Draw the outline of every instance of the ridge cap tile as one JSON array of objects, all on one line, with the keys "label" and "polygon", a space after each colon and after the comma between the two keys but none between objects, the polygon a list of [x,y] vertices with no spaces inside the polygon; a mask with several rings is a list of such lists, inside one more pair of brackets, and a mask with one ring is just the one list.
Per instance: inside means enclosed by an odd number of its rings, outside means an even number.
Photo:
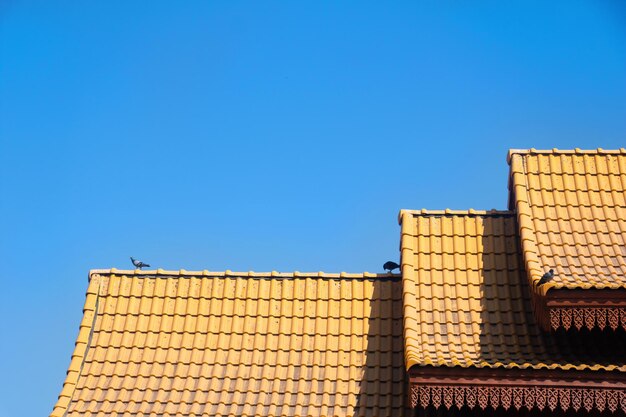
[{"label": "ridge cap tile", "polygon": [[121,276],[141,278],[168,277],[175,278],[179,277],[202,278],[208,277],[221,278],[307,278],[334,279],[383,279],[391,277],[399,277],[401,274],[377,273],[373,273],[368,271],[360,272],[350,272],[344,271],[329,273],[321,271],[313,272],[304,272],[300,271],[284,272],[275,271],[261,272],[249,271],[241,272],[229,270],[221,271],[212,271],[204,270],[192,271],[183,269],[175,270],[166,270],[162,269],[152,270],[126,270],[114,268],[108,269],[92,269],[89,273],[89,277],[98,276]]},{"label": "ridge cap tile", "polygon": [[599,147],[595,149],[583,149],[579,148],[569,149],[561,149],[555,148],[542,150],[534,148],[512,148],[508,150],[506,160],[509,165],[511,164],[511,160],[514,155],[526,156],[533,155],[615,155],[626,154],[626,148],[612,149],[606,149]]},{"label": "ridge cap tile", "polygon": [[411,215],[415,217],[422,216],[459,216],[457,217],[472,216],[484,217],[491,216],[511,216],[515,215],[515,212],[510,210],[501,210],[493,208],[488,210],[479,210],[471,208],[464,210],[455,210],[447,208],[445,209],[420,209],[416,210],[408,209],[401,209],[399,217],[403,215]]}]

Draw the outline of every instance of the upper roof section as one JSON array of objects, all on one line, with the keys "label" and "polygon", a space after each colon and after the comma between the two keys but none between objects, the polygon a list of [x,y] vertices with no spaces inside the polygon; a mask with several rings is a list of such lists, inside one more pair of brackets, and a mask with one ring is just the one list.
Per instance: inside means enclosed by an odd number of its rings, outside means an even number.
[{"label": "upper roof section", "polygon": [[405,382],[402,338],[401,283],[398,276],[367,274],[305,274],[164,271],[122,271],[113,269],[92,271],[80,330],[64,386],[52,416],[131,415],[176,415],[299,416],[346,415],[381,416],[402,415],[405,408]]},{"label": "upper roof section", "polygon": [[510,151],[508,159],[511,167],[510,198],[511,209],[516,208],[519,219],[523,253],[531,280],[534,285],[548,269],[555,268],[556,274],[552,281],[543,286],[544,291],[550,288],[626,288],[626,150],[616,151],[599,150],[595,151],[537,151],[532,149],[527,151]]},{"label": "upper roof section", "polygon": [[[542,369],[626,371],[626,364],[621,350],[602,353],[603,345],[599,340],[590,340],[542,332],[534,322],[529,288],[520,251],[516,221],[514,212],[446,211],[404,211],[400,212],[404,319],[405,363],[407,370],[414,366]],[[616,340],[626,350],[626,340]]]},{"label": "upper roof section", "polygon": [[[626,149],[612,151],[600,149],[594,150],[510,150],[508,157],[510,167],[509,190],[509,207],[517,212],[523,256],[531,288],[537,296],[542,297],[549,294],[570,297],[569,293],[557,290],[604,290],[603,300],[610,301],[613,297],[624,298],[626,285]],[[539,279],[550,269],[554,269],[556,275],[550,282],[539,286]],[[550,310],[544,301],[537,301],[538,308]],[[604,311],[601,318],[593,319],[605,321],[606,317]]]}]

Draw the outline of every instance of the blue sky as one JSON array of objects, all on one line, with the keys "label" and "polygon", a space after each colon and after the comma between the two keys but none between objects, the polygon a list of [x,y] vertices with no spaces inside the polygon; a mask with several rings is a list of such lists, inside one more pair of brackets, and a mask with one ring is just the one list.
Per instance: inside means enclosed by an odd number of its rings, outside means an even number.
[{"label": "blue sky", "polygon": [[88,271],[93,268],[129,268],[131,254],[162,269],[288,271],[381,271],[384,260],[398,260],[399,229],[396,216],[401,208],[506,209],[508,167],[505,159],[508,148],[613,148],[626,147],[626,8],[617,2],[379,2],[184,2],[35,2],[14,0],[0,4],[0,280],[0,417],[48,415],[61,389],[82,314]]}]

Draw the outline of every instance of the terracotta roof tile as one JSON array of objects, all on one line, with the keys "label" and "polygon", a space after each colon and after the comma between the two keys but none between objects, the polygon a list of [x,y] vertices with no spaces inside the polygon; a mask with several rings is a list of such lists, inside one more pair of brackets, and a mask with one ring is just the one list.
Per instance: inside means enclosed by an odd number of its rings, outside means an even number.
[{"label": "terracotta roof tile", "polygon": [[[407,371],[413,366],[510,368],[599,370],[626,371],[625,358],[598,352],[592,341],[563,334],[556,335],[542,332],[535,323],[528,284],[525,278],[514,212],[488,212],[402,211],[400,215],[403,288],[405,359]],[[623,337],[620,341],[626,347]]]},{"label": "terracotta roof tile", "polygon": [[234,273],[105,270],[92,272],[77,344],[64,386],[52,416],[123,415],[265,415],[286,416],[403,415],[405,408],[400,278],[372,274]]},{"label": "terracotta roof tile", "polygon": [[510,184],[511,193],[509,206],[517,210],[524,258],[530,281],[535,284],[548,269],[553,268],[557,274],[552,281],[535,290],[544,295],[550,288],[583,289],[626,289],[626,149],[611,151],[601,149],[586,151],[578,149],[571,151],[555,150],[543,151],[531,150],[511,150],[508,159],[511,171]]}]

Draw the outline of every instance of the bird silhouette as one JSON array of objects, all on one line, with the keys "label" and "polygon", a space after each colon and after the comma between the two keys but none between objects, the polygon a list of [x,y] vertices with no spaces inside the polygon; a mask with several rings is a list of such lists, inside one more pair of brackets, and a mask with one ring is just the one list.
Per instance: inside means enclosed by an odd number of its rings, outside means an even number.
[{"label": "bird silhouette", "polygon": [[130,258],[132,262],[135,267],[141,270],[144,267],[150,267],[150,265],[135,259],[131,256]]},{"label": "bird silhouette", "polygon": [[537,285],[538,286],[542,285],[552,280],[555,274],[553,269],[551,269],[543,275],[539,281]]},{"label": "bird silhouette", "polygon": [[383,268],[390,273],[395,269],[400,269],[400,265],[392,261],[388,261],[384,263]]}]

